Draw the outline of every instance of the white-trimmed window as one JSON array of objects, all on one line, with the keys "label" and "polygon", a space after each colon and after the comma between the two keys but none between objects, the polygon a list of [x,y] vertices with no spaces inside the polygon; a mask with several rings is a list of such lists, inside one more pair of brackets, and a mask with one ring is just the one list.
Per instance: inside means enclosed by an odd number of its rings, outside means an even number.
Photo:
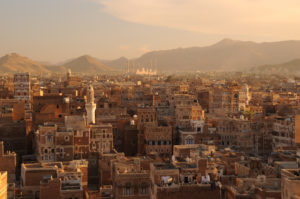
[{"label": "white-trimmed window", "polygon": [[185,143],[186,145],[191,144],[195,144],[195,142],[193,136],[187,136],[185,139]]}]

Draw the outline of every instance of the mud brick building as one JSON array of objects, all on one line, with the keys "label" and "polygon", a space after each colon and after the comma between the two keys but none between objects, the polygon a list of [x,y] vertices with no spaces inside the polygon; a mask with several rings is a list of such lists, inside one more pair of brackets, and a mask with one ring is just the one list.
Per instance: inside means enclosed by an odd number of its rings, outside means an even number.
[{"label": "mud brick building", "polygon": [[4,141],[4,149],[8,151],[12,151],[16,152],[19,156],[24,155],[27,153],[27,142],[26,125],[26,121],[24,120],[20,120],[16,121],[9,121],[11,122],[4,121],[0,121],[0,140]]},{"label": "mud brick building", "polygon": [[16,179],[16,153],[12,152],[5,152],[4,149],[4,145],[3,141],[0,141],[0,171],[7,171],[7,182],[12,183],[14,183]]},{"label": "mud brick building", "polygon": [[129,198],[127,197],[142,199],[150,199],[150,189],[151,183],[149,170],[141,170],[141,163],[139,158],[122,158],[124,159],[119,159],[112,161],[112,170],[113,190],[114,198]]},{"label": "mud brick building", "polygon": [[39,129],[35,133],[36,144],[36,148],[37,160],[40,162],[67,161],[74,160],[74,133],[72,129],[68,129],[64,127],[53,124],[45,124],[39,126]]},{"label": "mud brick building", "polygon": [[144,149],[146,154],[150,154],[154,152],[161,156],[165,156],[166,157],[171,156],[172,152],[172,127],[168,126],[160,126],[146,125],[144,128]]},{"label": "mud brick building", "polygon": [[52,94],[50,95],[38,96],[34,96],[33,99],[33,111],[32,116],[33,124],[34,128],[37,128],[37,126],[42,124],[46,122],[53,122],[62,123],[64,120],[64,116],[70,115],[69,114],[69,103],[70,101],[68,97],[65,97],[58,94]]},{"label": "mud brick building", "polygon": [[29,110],[31,107],[31,101],[32,99],[31,94],[30,77],[29,73],[16,73],[14,76],[14,98],[18,100],[26,102],[25,103],[25,109]]}]

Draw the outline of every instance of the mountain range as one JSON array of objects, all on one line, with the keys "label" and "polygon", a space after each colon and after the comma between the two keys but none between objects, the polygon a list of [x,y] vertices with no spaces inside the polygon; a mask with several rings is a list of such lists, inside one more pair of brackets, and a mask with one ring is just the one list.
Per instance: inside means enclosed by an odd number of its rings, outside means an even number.
[{"label": "mountain range", "polygon": [[69,69],[76,73],[106,73],[116,71],[118,70],[102,64],[99,60],[88,55],[85,55],[71,60],[63,64],[55,65],[43,64],[32,60],[26,57],[24,57],[15,53],[11,53],[0,58],[0,72],[5,73],[28,72],[35,74],[40,73],[49,73],[53,72],[58,73],[65,73]]},{"label": "mountain range", "polygon": [[258,73],[269,73],[286,74],[291,74],[300,75],[300,59],[294,59],[294,60],[280,64],[269,65],[265,65],[254,67],[253,67],[251,72]]},{"label": "mountain range", "polygon": [[158,68],[163,71],[193,71],[197,70],[202,71],[213,71],[211,70],[220,71],[247,70],[252,67],[269,64],[278,64],[295,59],[300,58],[300,41],[291,41],[271,42],[259,43],[244,41],[237,41],[229,39],[225,39],[211,46],[201,47],[181,48],[177,49],[160,51],[153,51],[145,54],[135,60],[135,63],[139,63],[142,65],[150,64],[151,60],[157,62]]},{"label": "mountain range", "polygon": [[268,71],[267,68],[277,69],[279,70],[284,69],[288,71],[300,71],[300,66],[298,63],[300,59],[300,41],[296,41],[292,40],[288,41],[258,43],[249,41],[239,41],[228,39],[224,39],[217,43],[209,46],[202,47],[180,48],[168,50],[152,51],[144,54],[137,58],[129,60],[124,57],[113,60],[103,60],[86,55],[55,65],[50,65],[41,63],[22,56],[15,53],[8,54],[0,58],[0,72],[8,73],[23,72],[38,73],[61,72],[66,72],[68,68],[75,72],[82,73],[107,73],[117,71],[124,71],[127,67],[128,61],[131,68],[144,67],[157,67],[159,71],[166,72],[199,71],[239,71],[264,70]]}]

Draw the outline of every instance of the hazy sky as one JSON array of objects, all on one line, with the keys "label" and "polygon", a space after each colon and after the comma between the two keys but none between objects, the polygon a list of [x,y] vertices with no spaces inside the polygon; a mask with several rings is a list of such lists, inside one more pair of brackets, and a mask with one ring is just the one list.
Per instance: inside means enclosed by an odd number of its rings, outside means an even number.
[{"label": "hazy sky", "polygon": [[12,51],[39,61],[57,62],[85,54],[104,59],[112,59],[124,56],[131,58],[139,56],[147,51],[183,47],[210,45],[224,38],[230,38],[239,40],[266,41],[291,40],[291,39],[300,40],[300,0],[295,0],[0,0],[0,57]]}]

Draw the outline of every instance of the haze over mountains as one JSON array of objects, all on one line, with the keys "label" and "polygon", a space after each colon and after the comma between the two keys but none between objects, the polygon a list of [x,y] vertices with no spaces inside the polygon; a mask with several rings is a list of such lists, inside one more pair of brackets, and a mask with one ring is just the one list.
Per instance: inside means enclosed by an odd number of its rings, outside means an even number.
[{"label": "haze over mountains", "polygon": [[250,72],[259,73],[279,73],[281,74],[286,73],[295,74],[299,75],[300,73],[300,59],[294,59],[294,60],[280,64],[268,65],[264,65],[251,68],[253,70]]},{"label": "haze over mountains", "polygon": [[94,58],[88,55],[84,55],[69,62],[64,64],[64,68],[65,67],[72,70],[74,72],[80,72],[87,71],[90,73],[105,72],[109,72],[114,70],[114,69],[107,66],[101,63],[101,62]]},{"label": "haze over mountains", "polygon": [[230,70],[245,70],[250,68],[250,67],[268,64],[277,64],[300,58],[300,41],[286,41],[278,42],[260,43],[240,41],[236,41],[228,39],[225,39],[211,46],[203,47],[181,48],[172,50],[156,51],[150,52],[143,55],[134,61],[137,63],[141,63],[142,65],[148,63],[152,60],[156,60],[158,64],[158,68],[165,71],[172,70],[183,71],[192,70],[190,71],[198,70],[202,71],[223,70],[225,71]]},{"label": "haze over mountains", "polygon": [[[263,70],[264,67],[280,67],[275,65],[291,61],[291,60],[300,59],[300,41],[291,41],[271,42],[259,43],[244,41],[238,41],[225,39],[213,45],[204,47],[182,48],[149,52],[138,58],[130,60],[131,68],[142,67],[148,68],[152,64],[152,68],[157,64],[158,70],[163,72],[202,71],[248,71],[253,67],[254,70]],[[80,73],[103,73],[124,70],[127,66],[128,60],[124,57],[114,60],[102,60],[86,55],[74,59],[65,63],[53,66],[45,65],[14,53],[13,53],[0,58],[0,71],[8,73],[21,72],[27,71],[32,73],[59,72],[64,72],[68,69]],[[297,60],[286,65],[279,66],[289,71],[300,71]]]}]

